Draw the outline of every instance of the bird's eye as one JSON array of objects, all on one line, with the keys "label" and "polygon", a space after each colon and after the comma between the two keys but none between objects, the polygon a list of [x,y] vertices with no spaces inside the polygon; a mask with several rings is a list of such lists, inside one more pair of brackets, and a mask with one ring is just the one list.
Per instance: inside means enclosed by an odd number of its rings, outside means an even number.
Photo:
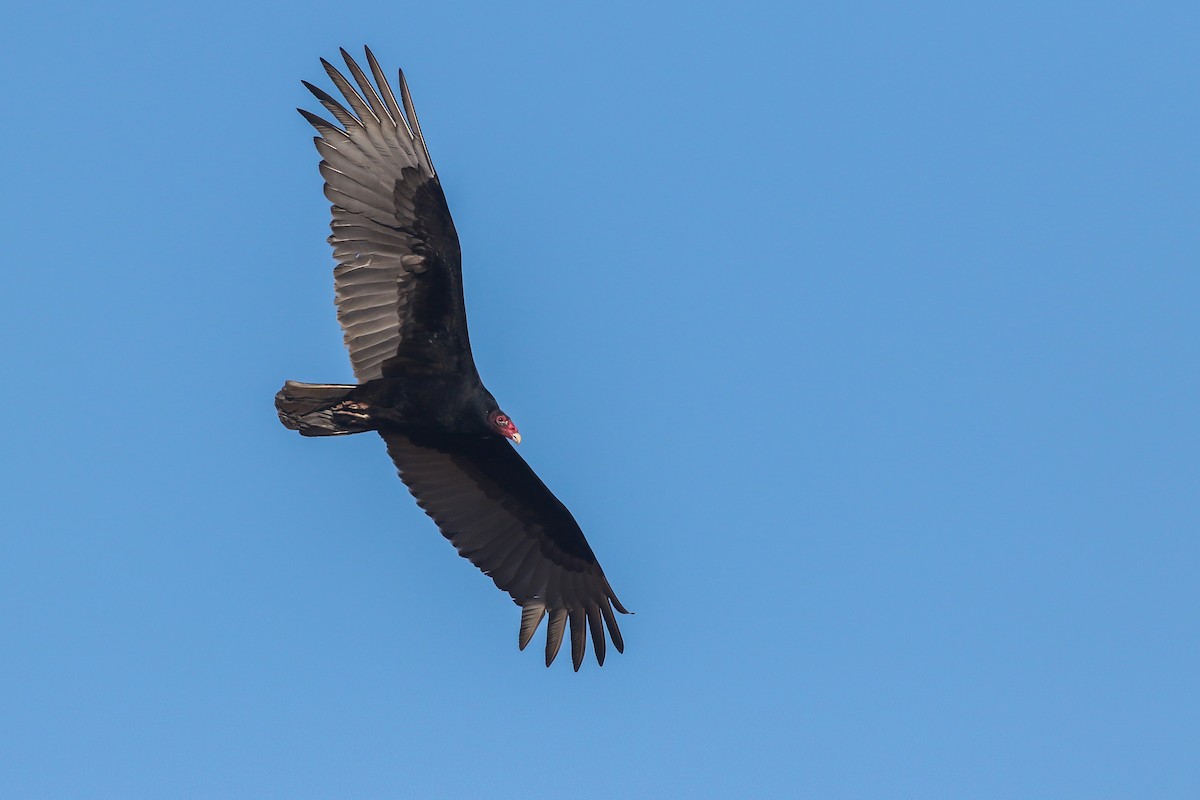
[{"label": "bird's eye", "polygon": [[509,422],[508,418],[504,415],[501,414],[496,416],[496,424],[503,426],[508,426]]}]

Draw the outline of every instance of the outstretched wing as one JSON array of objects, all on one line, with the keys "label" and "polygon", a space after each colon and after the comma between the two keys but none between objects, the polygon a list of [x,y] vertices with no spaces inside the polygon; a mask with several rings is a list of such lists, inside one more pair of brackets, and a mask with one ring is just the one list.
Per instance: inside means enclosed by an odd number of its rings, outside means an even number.
[{"label": "outstretched wing", "polygon": [[400,476],[420,505],[462,555],[482,570],[523,609],[518,645],[524,650],[544,615],[549,615],[546,646],[547,667],[556,656],[569,622],[573,667],[578,671],[584,655],[586,631],[590,628],[596,659],[602,665],[605,657],[605,624],[617,652],[623,652],[623,641],[612,610],[629,613],[621,606],[576,521],[508,442],[498,438],[381,432]]},{"label": "outstretched wing", "polygon": [[474,369],[467,331],[461,279],[461,254],[456,231],[423,138],[403,73],[399,76],[400,104],[369,48],[366,55],[376,86],[343,48],[342,55],[358,90],[335,68],[322,58],[326,71],[348,103],[348,109],[320,88],[304,82],[341,127],[301,109],[300,113],[319,131],[315,144],[322,157],[320,170],[325,179],[325,196],[333,203],[330,241],[338,264],[334,272],[338,316],[357,379],[362,382],[382,377],[418,373],[457,373]]}]

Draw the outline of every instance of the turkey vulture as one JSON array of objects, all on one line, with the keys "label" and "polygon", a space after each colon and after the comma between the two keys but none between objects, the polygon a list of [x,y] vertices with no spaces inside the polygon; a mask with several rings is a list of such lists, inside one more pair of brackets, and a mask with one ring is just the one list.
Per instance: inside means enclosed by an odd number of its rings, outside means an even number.
[{"label": "turkey vulture", "polygon": [[546,666],[554,661],[569,623],[573,667],[578,672],[584,656],[586,632],[590,629],[596,660],[603,665],[606,651],[605,626],[618,653],[624,647],[612,608],[626,614],[574,518],[508,442],[522,441],[516,426],[481,382],[470,349],[465,313],[459,240],[401,71],[399,102],[371,50],[365,56],[375,84],[344,49],[340,52],[357,88],[324,58],[323,66],[350,108],[316,86],[303,82],[338,124],[300,109],[319,134],[314,138],[330,208],[337,312],[358,385],[307,384],[287,381],[274,400],[282,424],[306,436],[343,435],[375,430],[381,435],[404,483],[446,538],[522,608],[518,644],[524,649],[547,614]]}]

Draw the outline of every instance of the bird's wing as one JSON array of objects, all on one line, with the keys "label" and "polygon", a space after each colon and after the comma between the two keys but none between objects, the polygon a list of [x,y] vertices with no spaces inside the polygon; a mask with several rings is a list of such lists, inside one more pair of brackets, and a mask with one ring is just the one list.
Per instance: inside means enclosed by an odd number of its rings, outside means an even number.
[{"label": "bird's wing", "polygon": [[345,50],[340,51],[358,90],[335,68],[322,58],[325,69],[349,105],[349,110],[319,87],[304,83],[341,127],[300,108],[300,112],[321,134],[313,139],[322,158],[320,170],[325,179],[325,195],[332,202],[331,244],[338,264],[334,271],[338,316],[357,379],[361,382],[392,375],[454,373],[474,368],[467,333],[461,278],[461,255],[456,231],[424,141],[403,74],[399,75],[399,103],[370,49],[365,52],[375,85]]},{"label": "bird's wing", "polygon": [[381,432],[391,456],[412,495],[459,552],[488,575],[523,608],[518,646],[524,650],[544,615],[549,615],[546,646],[546,666],[554,660],[569,624],[574,669],[578,670],[584,656],[586,631],[590,628],[596,659],[603,665],[605,654],[604,624],[618,652],[623,652],[623,641],[612,610],[627,613],[616,597],[583,534],[571,515],[507,441],[490,437],[458,437],[440,434]]}]

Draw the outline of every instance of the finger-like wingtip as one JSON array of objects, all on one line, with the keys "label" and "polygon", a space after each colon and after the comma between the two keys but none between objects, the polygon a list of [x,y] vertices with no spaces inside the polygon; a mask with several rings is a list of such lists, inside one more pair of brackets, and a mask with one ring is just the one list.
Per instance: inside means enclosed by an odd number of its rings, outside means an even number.
[{"label": "finger-like wingtip", "polygon": [[609,634],[618,653],[623,653],[624,647],[623,639],[612,610],[608,603],[601,603],[600,609],[609,632]]},{"label": "finger-like wingtip", "polygon": [[568,613],[565,608],[554,608],[549,614],[545,655],[545,661],[547,668],[551,665],[557,655],[563,641]]},{"label": "finger-like wingtip", "polygon": [[571,646],[573,671],[578,672],[583,661],[585,653],[586,617],[583,609],[577,607],[570,610],[569,615]]},{"label": "finger-like wingtip", "polygon": [[519,633],[519,649],[523,651],[534,636],[546,612],[545,604],[537,601],[531,601],[522,606],[522,616]]},{"label": "finger-like wingtip", "polygon": [[588,626],[590,630],[593,642],[594,654],[599,666],[603,666],[606,653],[606,640],[603,625],[598,607],[594,606],[589,606],[586,611]]}]

